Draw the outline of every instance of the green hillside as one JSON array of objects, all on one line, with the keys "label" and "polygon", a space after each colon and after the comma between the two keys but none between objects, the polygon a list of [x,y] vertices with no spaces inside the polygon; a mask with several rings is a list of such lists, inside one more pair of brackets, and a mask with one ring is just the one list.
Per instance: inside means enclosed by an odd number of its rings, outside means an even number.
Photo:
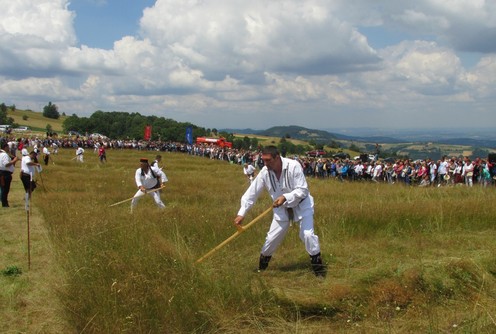
[{"label": "green hillside", "polygon": [[8,117],[11,117],[18,126],[28,126],[32,132],[45,132],[48,125],[50,125],[53,131],[61,133],[63,129],[62,125],[64,120],[66,119],[66,116],[62,116],[58,119],[54,119],[48,118],[43,116],[42,112],[36,112],[28,110],[14,110],[8,109],[7,114]]}]

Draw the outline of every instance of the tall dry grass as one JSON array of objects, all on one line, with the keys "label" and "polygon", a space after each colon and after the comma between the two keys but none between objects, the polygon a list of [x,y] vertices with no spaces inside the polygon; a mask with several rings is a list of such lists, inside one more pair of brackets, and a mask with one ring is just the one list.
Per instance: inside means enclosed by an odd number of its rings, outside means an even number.
[{"label": "tall dry grass", "polygon": [[[232,221],[238,209],[240,197],[248,185],[240,167],[221,162],[179,153],[161,153],[169,181],[162,196],[168,207],[160,211],[150,198],[143,198],[131,215],[128,202],[112,208],[108,205],[130,197],[135,193],[134,172],[142,155],[152,159],[157,152],[108,151],[108,164],[100,164],[95,154],[87,150],[84,165],[71,160],[75,152],[62,150],[52,166],[47,166],[43,176],[47,192],[36,193],[59,261],[65,271],[64,286],[58,293],[67,310],[66,316],[76,332],[93,333],[111,332],[162,333],[259,333],[376,332],[491,332],[496,329],[495,282],[496,264],[494,238],[495,188],[409,188],[397,185],[362,183],[341,183],[331,180],[308,179],[316,204],[315,222],[328,272],[324,280],[317,279],[311,272],[309,258],[298,238],[297,227],[293,226],[265,273],[256,273],[259,251],[271,218],[265,219],[200,264],[195,264],[196,260],[235,232]],[[254,218],[271,203],[265,195],[247,218]]]}]

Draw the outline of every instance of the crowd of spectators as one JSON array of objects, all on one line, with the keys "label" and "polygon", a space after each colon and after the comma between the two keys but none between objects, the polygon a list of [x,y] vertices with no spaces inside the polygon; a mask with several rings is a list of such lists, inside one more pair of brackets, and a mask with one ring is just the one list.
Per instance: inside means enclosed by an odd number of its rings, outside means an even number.
[{"label": "crowd of spectators", "polygon": [[[392,184],[416,185],[421,187],[432,186],[465,185],[471,187],[475,185],[487,186],[496,184],[496,162],[483,158],[477,158],[472,160],[468,157],[444,157],[436,161],[428,158],[413,161],[408,159],[387,160],[379,159],[368,159],[364,161],[360,159],[313,157],[300,156],[296,155],[292,157],[300,162],[307,177],[323,179],[329,179],[333,178],[343,182],[354,182],[361,181],[380,182]],[[225,161],[232,164],[244,165],[245,163],[252,164],[259,169],[263,168],[263,163],[259,149],[250,149],[246,150],[221,147],[210,144],[190,144],[175,142],[132,140],[119,140],[96,138],[52,138],[48,136],[42,139],[35,136],[28,138],[6,138],[12,155],[16,155],[19,146],[38,148],[49,147],[56,153],[57,148],[94,148],[96,153],[101,145],[106,149],[127,149],[178,152],[182,152],[190,155]]]},{"label": "crowd of spectators", "polygon": [[468,157],[444,157],[436,161],[428,158],[423,160],[398,159],[394,161],[384,161],[380,159],[376,161],[368,161],[344,159],[322,159],[303,160],[304,169],[307,176],[322,178],[336,178],[341,181],[359,181],[382,182],[392,184],[416,185],[421,187],[432,186],[465,185],[469,186],[480,185],[485,187],[495,184],[496,176],[496,164],[485,159],[477,158],[472,160]]},{"label": "crowd of spectators", "polygon": [[[477,158],[472,161],[469,157],[445,157],[436,161],[430,159],[420,160],[399,159],[391,161],[385,161],[381,159],[368,159],[364,161],[360,159],[319,158],[292,156],[301,163],[306,176],[323,179],[334,178],[343,182],[348,181],[352,182],[359,181],[382,182],[392,184],[416,185],[421,187],[432,186],[465,185],[471,187],[475,185],[487,186],[496,184],[496,164],[485,159]],[[185,151],[193,155],[228,161],[230,163],[242,165],[246,163],[252,164],[260,169],[264,166],[259,150],[234,150],[212,146],[200,145],[187,145]]]}]

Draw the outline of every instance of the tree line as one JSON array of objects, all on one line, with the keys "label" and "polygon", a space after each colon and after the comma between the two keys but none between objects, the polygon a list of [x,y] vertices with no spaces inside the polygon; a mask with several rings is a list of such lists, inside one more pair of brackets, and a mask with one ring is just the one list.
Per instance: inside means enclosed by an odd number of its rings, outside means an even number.
[{"label": "tree line", "polygon": [[[188,122],[178,122],[172,119],[167,119],[163,117],[151,116],[144,116],[139,113],[119,112],[118,111],[108,112],[97,110],[89,117],[80,117],[75,114],[66,118],[62,124],[62,128],[66,134],[70,131],[77,132],[83,135],[87,134],[98,133],[106,136],[112,139],[122,139],[129,140],[133,139],[140,140],[144,139],[146,125],[152,127],[150,140],[158,141],[186,142],[186,128],[191,127],[193,131],[193,140],[200,136],[207,136],[224,137],[227,141],[232,142],[235,149],[254,150],[261,148],[260,141],[256,138],[251,138],[247,136],[241,138],[235,137],[233,133],[200,127]],[[322,148],[323,144],[310,143],[307,145],[296,145],[282,137],[280,141],[277,145],[283,154],[303,154],[307,151],[311,150],[315,147]],[[12,118],[7,116],[7,109],[16,110],[15,105],[8,106],[1,102],[0,107],[0,124],[6,124],[15,125]],[[43,116],[49,118],[58,119],[61,115],[56,104],[49,102],[43,109]],[[51,128],[47,128],[47,132],[51,132]],[[65,112],[61,114],[65,117]]]},{"label": "tree line", "polygon": [[144,138],[144,131],[146,126],[151,126],[151,136],[150,140],[156,141],[157,140],[166,141],[185,142],[186,128],[191,127],[193,130],[193,137],[207,135],[207,129],[195,125],[188,122],[180,122],[162,117],[152,116],[145,116],[135,112],[131,113],[125,112],[106,112],[99,110],[93,113],[90,117],[80,117],[74,114],[66,118],[62,125],[65,132],[74,131],[84,134],[97,133],[101,134],[113,139],[133,139],[140,140]]},{"label": "tree line", "polygon": [[[75,131],[81,134],[99,133],[113,139],[133,139],[140,140],[144,139],[145,129],[146,126],[151,126],[152,128],[150,141],[158,141],[186,142],[186,128],[191,127],[193,131],[193,140],[200,136],[215,136],[224,137],[227,141],[232,142],[235,149],[255,150],[261,147],[258,139],[246,136],[243,138],[236,138],[233,133],[200,127],[188,122],[180,122],[162,117],[152,116],[145,116],[135,112],[131,113],[125,112],[106,112],[99,110],[93,113],[90,117],[80,117],[74,114],[66,118],[63,123],[64,132]],[[283,138],[282,137],[278,147],[282,152],[290,154],[302,154],[312,147],[308,145],[295,145]]]}]

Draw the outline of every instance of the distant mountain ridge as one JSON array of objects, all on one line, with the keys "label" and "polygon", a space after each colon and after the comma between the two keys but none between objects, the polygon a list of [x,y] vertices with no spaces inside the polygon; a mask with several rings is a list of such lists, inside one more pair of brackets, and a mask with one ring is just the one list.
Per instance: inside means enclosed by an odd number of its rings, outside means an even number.
[{"label": "distant mountain ridge", "polygon": [[299,140],[321,142],[327,143],[334,140],[342,140],[355,141],[370,142],[393,143],[402,143],[406,141],[385,136],[372,136],[368,137],[354,136],[350,136],[341,134],[333,133],[323,130],[309,129],[304,127],[291,125],[293,126],[276,126],[265,130],[241,129],[224,129],[220,130],[230,133],[247,134],[259,135],[273,137],[285,137]]},{"label": "distant mountain ridge", "polygon": [[260,135],[276,137],[286,137],[294,139],[305,140],[313,140],[317,142],[334,140],[337,139],[336,135],[323,130],[318,130],[305,128],[300,126],[276,126],[263,131],[259,132]]},{"label": "distant mountain ridge", "polygon": [[378,135],[365,136],[345,135],[322,130],[310,129],[299,126],[292,125],[290,126],[277,126],[264,130],[256,130],[248,128],[242,129],[225,129],[219,130],[231,133],[260,135],[279,138],[284,137],[307,141],[312,141],[322,143],[328,143],[334,140],[342,140],[373,143],[377,143],[398,144],[412,142],[424,143],[427,142],[434,142],[439,144],[454,145],[461,145],[479,147],[496,148],[496,139],[486,139],[468,138],[465,133],[458,138],[443,138],[439,136],[412,136],[411,134],[402,138]]}]

